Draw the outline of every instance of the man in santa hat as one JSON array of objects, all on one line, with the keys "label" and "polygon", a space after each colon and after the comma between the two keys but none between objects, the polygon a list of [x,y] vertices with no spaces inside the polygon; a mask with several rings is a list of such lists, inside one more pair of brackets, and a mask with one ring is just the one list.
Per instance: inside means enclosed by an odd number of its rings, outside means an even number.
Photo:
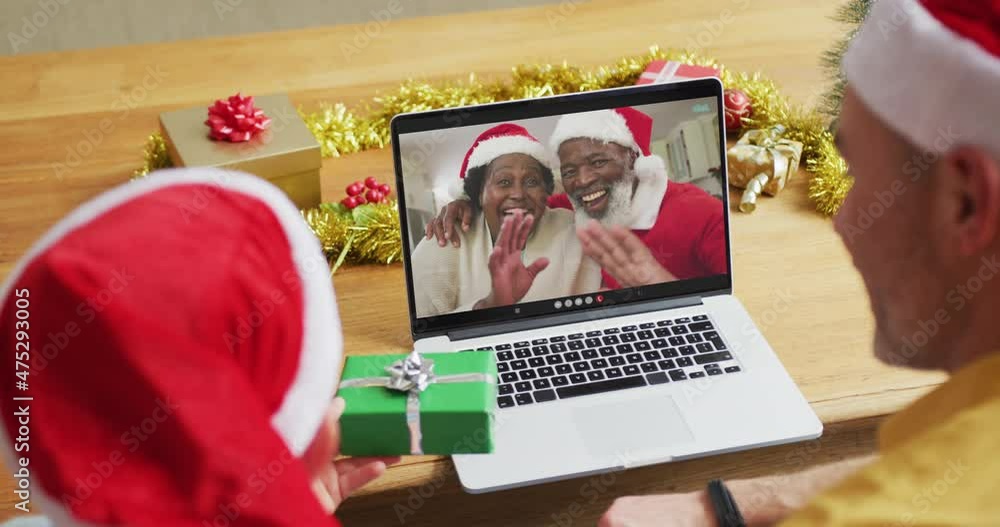
[{"label": "man in santa hat", "polygon": [[14,269],[0,291],[0,347],[11,354],[0,367],[6,380],[0,384],[0,436],[8,469],[30,475],[30,499],[57,526],[128,527],[339,526],[331,514],[348,495],[384,472],[395,459],[338,459],[338,421],[345,403],[334,397],[344,348],[328,265],[316,239],[293,204],[276,187],[256,177],[213,169],[166,170],[110,191],[79,207],[38,241]]},{"label": "man in santa hat", "polygon": [[601,265],[604,275],[604,286],[611,289],[640,286],[728,273],[723,203],[695,185],[669,181],[664,161],[650,152],[653,119],[632,107],[614,109],[568,114],[559,118],[549,144],[559,157],[561,178],[566,193],[552,197],[549,206],[571,208],[576,211],[578,235],[587,255]]},{"label": "man in santa hat", "polygon": [[874,354],[886,364],[948,372],[950,380],[887,420],[878,432],[878,455],[819,467],[801,473],[727,483],[744,520],[721,514],[711,498],[721,487],[684,494],[619,498],[601,519],[601,527],[768,525],[807,526],[945,526],[1000,525],[1000,456],[1000,328],[995,317],[1000,308],[1000,133],[995,95],[1000,92],[1000,2],[981,0],[878,0],[843,60],[848,83],[836,139],[856,181],[834,222],[865,283],[875,317]]},{"label": "man in santa hat", "polygon": [[[575,210],[577,233],[585,254],[601,266],[604,288],[632,287],[728,273],[723,203],[694,185],[669,181],[663,160],[649,151],[653,124],[651,116],[630,107],[569,114],[559,118],[549,143],[559,160],[561,181],[566,193],[555,194],[548,200],[549,207]],[[468,230],[473,214],[467,200],[459,199],[446,206],[426,228],[426,238],[436,237],[441,246],[450,241],[456,247],[461,245],[457,232]]]}]

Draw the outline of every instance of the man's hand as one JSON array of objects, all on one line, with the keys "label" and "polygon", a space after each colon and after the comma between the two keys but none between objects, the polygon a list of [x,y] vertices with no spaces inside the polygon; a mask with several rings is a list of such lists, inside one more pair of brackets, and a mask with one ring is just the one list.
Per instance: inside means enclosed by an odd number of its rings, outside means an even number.
[{"label": "man's hand", "polygon": [[[818,495],[875,461],[876,456],[866,456],[817,466],[800,472],[785,475],[730,481],[726,482],[748,527],[770,526],[782,521],[794,512],[801,509]],[[651,495],[618,498],[600,520],[599,527],[715,527],[717,523],[706,490],[682,494]]]},{"label": "man's hand", "polygon": [[458,199],[443,207],[436,218],[430,221],[425,227],[425,236],[427,240],[436,238],[440,247],[444,247],[450,240],[454,247],[460,247],[461,243],[458,228],[464,232],[468,231],[472,222],[473,210],[470,201],[466,199]]},{"label": "man's hand", "polygon": [[578,236],[581,242],[584,254],[594,260],[623,287],[633,287],[674,281],[678,279],[659,263],[645,244],[633,233],[624,227],[618,226],[606,228],[596,220],[592,220],[582,227],[578,228]]},{"label": "man's hand", "polygon": [[682,494],[624,497],[616,500],[599,521],[598,527],[716,527],[716,523],[705,492],[693,492]]},{"label": "man's hand", "polygon": [[[399,462],[399,457],[385,457],[381,458],[348,458],[340,459],[326,465],[324,470],[318,474],[313,483],[313,490],[321,504],[327,512],[332,514],[342,502],[359,489],[382,475],[386,471],[387,466]],[[334,401],[328,414],[326,426],[334,430],[333,439],[333,457],[339,455],[340,449],[339,419],[345,409],[345,401],[338,397]]]},{"label": "man's hand", "polygon": [[476,303],[475,309],[511,305],[520,301],[527,293],[537,275],[550,264],[548,258],[540,258],[527,266],[522,262],[522,254],[534,222],[533,215],[525,216],[518,212],[510,216],[505,217],[498,239],[490,256],[488,264],[492,286],[491,293],[485,298]]}]

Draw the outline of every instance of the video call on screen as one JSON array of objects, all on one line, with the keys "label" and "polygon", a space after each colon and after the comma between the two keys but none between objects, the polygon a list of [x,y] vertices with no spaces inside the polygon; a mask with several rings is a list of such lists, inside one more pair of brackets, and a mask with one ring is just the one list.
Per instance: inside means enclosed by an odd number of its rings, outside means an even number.
[{"label": "video call on screen", "polygon": [[[409,247],[416,314],[418,318],[545,301],[558,308],[566,298],[602,299],[605,291],[726,274],[728,270],[722,193],[726,192],[717,104],[712,97],[598,111],[494,123],[399,135],[399,145],[404,184],[406,226],[404,241]],[[448,240],[439,240],[442,230],[449,234]]]}]

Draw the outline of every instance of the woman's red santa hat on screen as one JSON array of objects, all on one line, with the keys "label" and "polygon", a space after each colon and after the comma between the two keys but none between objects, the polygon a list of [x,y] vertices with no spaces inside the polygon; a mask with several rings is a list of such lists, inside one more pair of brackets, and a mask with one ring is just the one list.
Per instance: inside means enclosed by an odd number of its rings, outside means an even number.
[{"label": "woman's red santa hat on screen", "polygon": [[[16,267],[0,291],[0,347],[13,351],[24,335],[17,334],[18,321],[30,321],[31,368],[25,391],[12,382],[2,382],[0,432],[5,441],[4,458],[15,471],[21,456],[29,456],[33,496],[56,525],[137,527],[228,525],[337,526],[314,495],[304,457],[324,425],[339,373],[343,340],[325,256],[294,205],[277,188],[253,176],[211,169],[165,171],[106,193],[78,208],[43,237]],[[19,448],[18,405],[30,405],[30,452]],[[1,367],[6,378],[15,378],[14,360]]]},{"label": "woman's red santa hat on screen", "polygon": [[1000,156],[1000,131],[991,112],[1000,89],[1000,2],[984,0],[880,0],[875,2],[865,23],[845,54],[842,66],[849,85],[870,110],[889,126],[921,149],[942,154],[961,143],[978,144]]},{"label": "woman's red santa hat on screen", "polygon": [[[530,156],[536,160],[543,166],[551,170],[552,166],[551,155],[540,142],[524,127],[511,123],[504,123],[492,127],[481,133],[466,152],[460,169],[459,178],[452,186],[451,193],[453,197],[459,197],[464,195],[464,182],[470,170],[486,166],[494,160],[504,155],[511,154],[524,154]],[[554,182],[558,188],[558,177]]]}]

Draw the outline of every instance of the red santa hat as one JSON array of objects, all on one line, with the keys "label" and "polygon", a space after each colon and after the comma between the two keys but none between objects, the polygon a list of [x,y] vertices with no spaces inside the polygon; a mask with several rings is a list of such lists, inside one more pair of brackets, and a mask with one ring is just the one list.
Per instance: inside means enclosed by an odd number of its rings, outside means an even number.
[{"label": "red santa hat", "polygon": [[337,525],[315,498],[303,456],[325,421],[339,373],[343,341],[325,256],[295,207],[275,186],[252,176],[212,169],[166,171],[108,192],[81,206],[47,233],[18,264],[0,291],[0,347],[13,351],[31,339],[26,371],[12,359],[3,362],[0,401],[4,458],[15,473],[27,458],[33,497],[57,525],[138,527],[228,525]]},{"label": "red santa hat", "polygon": [[852,89],[881,120],[922,149],[943,153],[959,138],[964,141],[974,141],[1000,155],[1000,132],[992,116],[983,114],[984,109],[991,109],[1000,85],[1000,2],[983,0],[880,0],[874,3],[868,18],[846,53],[843,62],[844,72]]},{"label": "red santa hat", "polygon": [[561,144],[571,139],[586,138],[613,143],[630,149],[637,154],[634,168],[640,180],[658,181],[667,182],[668,176],[663,159],[651,153],[650,148],[653,120],[649,115],[630,107],[568,114],[560,117],[550,140],[550,148],[556,154]]},{"label": "red santa hat", "polygon": [[503,123],[490,128],[479,135],[467,152],[462,163],[458,180],[452,190],[453,196],[461,196],[464,192],[464,181],[470,170],[485,166],[502,155],[518,153],[531,156],[545,167],[551,170],[552,166],[550,154],[541,143],[524,127],[511,123]]}]

